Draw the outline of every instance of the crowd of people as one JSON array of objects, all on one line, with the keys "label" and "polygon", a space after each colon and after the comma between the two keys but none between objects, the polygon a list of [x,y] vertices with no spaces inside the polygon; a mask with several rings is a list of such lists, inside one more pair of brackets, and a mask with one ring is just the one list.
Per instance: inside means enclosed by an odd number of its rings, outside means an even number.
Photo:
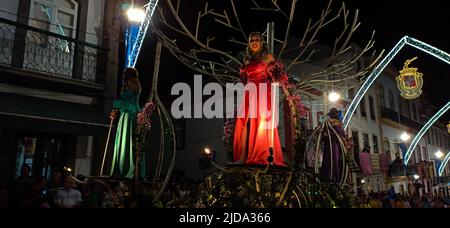
[{"label": "crowd of people", "polygon": [[404,195],[394,192],[392,188],[388,191],[385,191],[377,193],[371,193],[367,196],[358,198],[357,207],[380,208],[450,208],[450,198],[445,196],[442,191],[438,195],[434,195],[430,193],[421,195],[416,194],[412,196]]},{"label": "crowd of people", "polygon": [[162,208],[183,208],[204,207],[198,203],[199,194],[205,193],[198,182],[186,177],[182,171],[174,171],[170,181],[158,201],[153,201],[158,192],[150,187],[144,182],[139,184],[134,194],[130,194],[130,186],[131,182],[112,180],[106,180],[86,181],[81,177],[75,178],[62,170],[54,170],[50,180],[41,176],[30,176],[31,171],[29,165],[24,165],[20,176],[10,181],[0,183],[0,208],[125,208],[129,207],[134,208],[142,207],[147,208],[153,207]]},{"label": "crowd of people", "polygon": [[[200,199],[204,198],[205,190],[199,182],[186,176],[183,171],[175,170],[168,184],[158,201],[154,200],[158,192],[144,183],[140,183],[134,194],[130,194],[130,186],[126,182],[113,180],[91,181],[85,181],[81,178],[74,178],[63,171],[55,170],[50,180],[39,176],[30,176],[30,166],[24,165],[20,176],[7,183],[0,183],[0,208],[124,208],[204,208],[205,206]],[[445,196],[443,192],[436,194],[427,194],[408,196],[399,194],[391,190],[378,193],[371,193],[367,196],[356,197],[354,207],[383,208],[450,208],[450,198]]]},{"label": "crowd of people", "polygon": [[113,208],[120,207],[121,188],[120,183],[114,182],[81,182],[69,175],[63,170],[54,170],[50,180],[41,176],[31,176],[30,166],[24,165],[21,170],[20,176],[6,183],[0,184],[0,208],[91,208]]},{"label": "crowd of people", "polygon": [[166,208],[201,208],[205,206],[198,200],[202,194],[206,194],[203,188],[199,183],[193,179],[186,177],[183,171],[177,171],[173,172],[170,183],[161,198],[162,205]]}]

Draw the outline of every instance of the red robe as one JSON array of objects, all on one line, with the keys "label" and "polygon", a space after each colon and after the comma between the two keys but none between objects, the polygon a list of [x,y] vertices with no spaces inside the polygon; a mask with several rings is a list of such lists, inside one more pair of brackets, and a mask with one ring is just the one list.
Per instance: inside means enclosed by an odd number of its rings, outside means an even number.
[{"label": "red robe", "polygon": [[[265,98],[267,106],[266,110],[271,111],[271,77],[275,77],[278,81],[287,82],[287,77],[283,70],[282,75],[276,76],[273,69],[281,69],[279,63],[273,62],[269,64],[264,61],[254,61],[241,68],[241,78],[248,83],[255,83],[258,96],[249,95],[249,91],[245,91],[244,98],[238,109],[238,113],[245,113],[244,117],[239,118],[239,114],[236,119],[236,123],[234,135],[233,156],[234,161],[244,161],[245,164],[260,164],[264,165],[268,164],[269,150],[271,143],[272,131],[273,133],[273,142],[274,158],[273,165],[285,166],[285,165],[277,128],[266,127],[267,121],[271,121],[271,115],[265,115],[258,111],[260,100]],[[249,115],[249,106],[256,103],[256,115]],[[261,91],[259,85],[262,83],[266,83],[267,92]],[[278,114],[274,117],[278,119]]]}]

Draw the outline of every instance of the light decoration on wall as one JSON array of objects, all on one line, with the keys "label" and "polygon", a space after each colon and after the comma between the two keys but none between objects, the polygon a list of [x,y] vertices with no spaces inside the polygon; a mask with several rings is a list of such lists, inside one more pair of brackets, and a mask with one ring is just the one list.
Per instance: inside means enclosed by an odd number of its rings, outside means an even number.
[{"label": "light decoration on wall", "polygon": [[422,94],[423,80],[422,76],[424,75],[416,70],[418,70],[419,69],[409,67],[409,66],[413,61],[417,59],[417,57],[412,58],[414,59],[410,59],[406,61],[403,68],[400,72],[400,76],[396,77],[398,87],[401,92],[401,96],[405,98],[406,99],[414,99],[418,97]]},{"label": "light decoration on wall", "polygon": [[423,42],[407,36],[406,36],[401,39],[380,63],[380,64],[376,66],[370,75],[366,79],[358,92],[350,105],[348,110],[345,115],[343,119],[344,128],[347,128],[353,115],[357,108],[361,100],[367,92],[373,83],[384,69],[389,63],[398,53],[406,44],[425,52],[443,61],[448,64],[450,64],[450,55],[447,53]]}]

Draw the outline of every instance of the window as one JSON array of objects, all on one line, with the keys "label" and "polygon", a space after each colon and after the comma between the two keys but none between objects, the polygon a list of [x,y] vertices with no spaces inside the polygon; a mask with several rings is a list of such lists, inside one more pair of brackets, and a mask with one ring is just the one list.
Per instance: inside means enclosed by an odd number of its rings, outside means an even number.
[{"label": "window", "polygon": [[418,146],[417,149],[419,160],[419,161],[423,161],[424,159],[420,146]]},{"label": "window", "polygon": [[360,150],[359,145],[359,140],[358,131],[352,131],[352,140],[354,145],[353,147],[354,153],[359,153]]},{"label": "window", "polygon": [[439,147],[443,147],[442,146],[441,134],[439,130],[436,132],[438,132],[437,137],[437,144]]},{"label": "window", "polygon": [[379,88],[380,102],[382,107],[385,107],[384,92],[384,88],[380,83]]},{"label": "window", "polygon": [[186,147],[186,121],[184,120],[179,120],[175,122],[174,123],[174,128],[176,140],[176,148],[179,149],[185,149]]},{"label": "window", "polygon": [[370,117],[372,120],[376,120],[375,114],[374,99],[372,96],[369,96],[369,103]]},{"label": "window", "polygon": [[437,130],[435,129],[433,129],[433,135],[434,135],[433,139],[433,143],[434,145],[438,145],[438,139]]},{"label": "window", "polygon": [[415,163],[419,163],[420,159],[419,161],[419,153],[417,153],[417,149],[416,147],[413,153],[414,153],[414,161]]},{"label": "window", "polygon": [[430,131],[430,135],[431,141],[430,139],[429,144],[434,145],[435,144],[434,141],[435,143],[434,133],[434,129],[431,129]]},{"label": "window", "polygon": [[417,111],[416,106],[415,104],[412,104],[412,119],[416,121],[418,121],[417,115]]},{"label": "window", "polygon": [[403,114],[404,109],[403,111],[403,105],[402,98],[399,94],[398,96],[398,105],[399,109],[398,112],[399,114]]},{"label": "window", "polygon": [[422,149],[423,154],[423,158],[426,160],[429,160],[430,158],[429,159],[428,154],[425,146],[423,146]]},{"label": "window", "polygon": [[75,34],[77,18],[78,10],[78,3],[73,0],[31,0],[30,15],[30,20],[29,24],[34,27],[59,34],[65,36],[75,38]]},{"label": "window", "polygon": [[405,111],[404,109],[405,113],[405,116],[409,118],[411,117],[410,112],[410,105],[409,101],[405,101]]},{"label": "window", "polygon": [[[398,154],[399,157],[400,155],[401,159],[404,155],[399,145],[400,144],[396,144],[395,146],[396,150],[396,156]],[[411,162],[411,159],[410,160]]]},{"label": "window", "polygon": [[[30,13],[29,25],[40,29],[68,37],[75,38],[76,34],[78,7],[78,2],[71,0],[31,0]],[[40,33],[27,34],[36,44],[48,48],[52,48],[59,49],[67,53],[72,52],[73,47],[70,47],[70,43],[65,40],[52,37],[52,38]]]},{"label": "window", "polygon": [[418,114],[418,122],[422,123],[423,121],[423,109],[421,105],[419,103]]},{"label": "window", "polygon": [[370,147],[369,139],[369,135],[365,133],[362,134],[363,138],[363,141],[364,145],[363,143],[364,147],[368,148],[369,147]]},{"label": "window", "polygon": [[349,99],[353,99],[354,97],[354,88],[352,88],[348,90],[348,97]]},{"label": "window", "polygon": [[386,139],[385,138],[384,143],[383,147],[384,145],[384,150],[385,154],[390,155],[390,143],[388,139]]},{"label": "window", "polygon": [[378,137],[375,135],[372,136],[373,144],[373,149],[374,153],[378,154],[379,153],[378,144]]},{"label": "window", "polygon": [[392,90],[389,90],[388,93],[389,103],[389,107],[390,109],[395,111],[394,100],[394,96]]},{"label": "window", "polygon": [[363,97],[360,102],[360,106],[361,114],[362,117],[367,117],[366,108],[365,101],[365,97]]}]

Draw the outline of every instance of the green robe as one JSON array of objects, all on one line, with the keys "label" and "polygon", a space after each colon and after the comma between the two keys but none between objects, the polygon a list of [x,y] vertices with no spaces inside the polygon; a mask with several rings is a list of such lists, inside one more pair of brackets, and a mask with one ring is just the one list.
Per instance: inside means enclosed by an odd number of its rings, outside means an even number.
[{"label": "green robe", "polygon": [[128,178],[133,178],[134,176],[135,164],[134,166],[135,158],[135,146],[133,143],[135,133],[136,119],[137,113],[140,112],[139,101],[139,94],[128,89],[125,89],[116,101],[114,101],[113,107],[120,111],[120,117],[118,122],[116,136],[115,138],[114,151],[110,175]]}]

